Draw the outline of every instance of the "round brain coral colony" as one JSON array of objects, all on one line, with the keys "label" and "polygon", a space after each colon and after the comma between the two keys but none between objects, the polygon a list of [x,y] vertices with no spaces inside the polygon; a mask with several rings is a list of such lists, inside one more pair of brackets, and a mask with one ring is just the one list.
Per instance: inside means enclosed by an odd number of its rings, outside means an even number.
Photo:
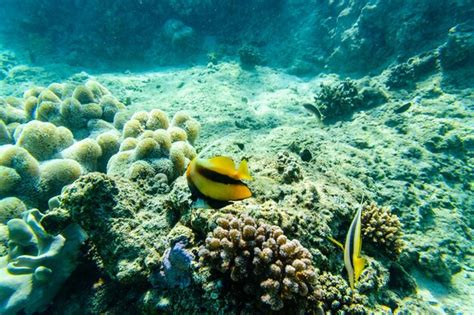
[{"label": "round brain coral colony", "polygon": [[100,119],[112,123],[116,113],[125,108],[125,105],[119,102],[104,86],[93,80],[89,80],[83,85],[73,86],[65,84],[53,83],[46,88],[40,87],[34,87],[26,91],[23,96],[23,104],[24,114],[28,120],[36,120],[53,123],[55,125],[68,127],[76,136],[76,138],[83,138],[87,136],[87,126],[90,120]]},{"label": "round brain coral colony", "polygon": [[218,226],[206,238],[205,245],[200,248],[199,254],[202,265],[210,268],[217,276],[236,284],[237,291],[231,294],[240,294],[243,301],[258,298],[252,302],[255,307],[264,311],[284,311],[294,307],[298,309],[305,308],[308,296],[312,294],[313,286],[317,276],[311,260],[311,253],[296,240],[288,240],[281,228],[256,221],[252,218],[247,216],[236,217],[229,215],[217,220]]},{"label": "round brain coral colony", "polygon": [[396,259],[402,251],[404,244],[402,238],[402,227],[397,215],[391,213],[390,209],[386,207],[379,207],[374,203],[364,205],[361,218],[363,238],[369,243],[376,247],[377,251],[381,251],[386,255],[393,259]]},{"label": "round brain coral colony", "polygon": [[119,152],[115,154],[111,157],[107,166],[107,174],[124,176],[131,179],[135,179],[150,174],[160,174],[165,175],[168,183],[172,182],[174,179],[183,174],[186,164],[196,156],[196,152],[192,144],[199,134],[200,126],[198,122],[183,112],[176,113],[172,120],[171,125],[166,113],[158,109],[155,109],[149,112],[141,111],[137,112],[124,124],[122,132],[122,140],[120,145]]}]

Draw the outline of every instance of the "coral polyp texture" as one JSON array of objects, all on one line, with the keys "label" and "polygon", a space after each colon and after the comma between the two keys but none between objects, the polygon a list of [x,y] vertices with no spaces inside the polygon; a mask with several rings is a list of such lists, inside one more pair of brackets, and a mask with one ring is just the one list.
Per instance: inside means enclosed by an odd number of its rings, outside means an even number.
[{"label": "coral polyp texture", "polygon": [[268,225],[262,222],[256,222],[253,218],[243,215],[239,217],[228,215],[217,219],[218,226],[207,237],[204,245],[200,248],[199,253],[201,263],[235,284],[236,290],[241,290],[242,298],[247,299],[253,298],[255,306],[261,310],[274,311],[297,309],[306,307],[307,297],[313,292],[313,285],[317,277],[316,271],[312,264],[311,253],[296,240],[289,240],[279,227]]},{"label": "coral polyp texture", "polygon": [[112,123],[114,119],[115,114],[121,110],[125,109],[125,105],[120,102],[103,86],[99,83],[93,80],[89,80],[83,85],[73,85],[54,83],[50,84],[47,88],[41,87],[34,87],[26,91],[23,96],[23,104],[25,115],[29,120],[36,120],[50,122],[58,126],[64,126],[69,128],[78,138],[85,138],[88,134],[87,128],[90,121],[100,119]]},{"label": "coral polyp texture", "polygon": [[377,251],[380,251],[391,258],[395,258],[399,256],[403,249],[404,243],[402,239],[402,227],[397,215],[392,213],[388,207],[378,207],[374,202],[363,206],[361,218],[362,228],[362,235],[364,242],[366,241],[372,245]]},{"label": "coral polyp texture", "polygon": [[317,301],[320,301],[320,306],[324,311],[325,314],[368,314],[368,310],[364,306],[364,298],[356,292],[352,291],[345,280],[341,276],[332,274],[328,272],[322,272],[318,277],[317,284],[315,287],[315,292],[313,296]]},{"label": "coral polyp texture", "polygon": [[200,124],[184,112],[177,112],[170,123],[166,113],[158,109],[147,112],[137,112],[130,119],[123,115],[118,115],[125,107],[103,86],[92,79],[81,85],[52,83],[46,88],[34,87],[24,92],[23,100],[10,97],[0,101],[6,105],[0,112],[0,165],[0,198],[9,197],[18,197],[33,207],[44,207],[49,199],[59,194],[64,186],[70,184],[81,175],[95,171],[124,176],[139,181],[149,188],[149,192],[166,192],[171,182],[183,173],[186,165],[196,154],[192,144],[198,137]]},{"label": "coral polyp texture", "polygon": [[62,235],[53,236],[47,233],[39,222],[44,216],[37,209],[25,211],[21,219],[16,218],[8,221],[8,254],[0,258],[0,313],[5,315],[23,313],[29,314],[44,311],[48,305],[61,288],[62,285],[76,267],[79,247],[87,237],[78,225],[70,225],[64,230]]},{"label": "coral polyp texture", "polygon": [[321,84],[320,88],[315,97],[315,103],[322,119],[339,119],[351,113],[362,106],[363,97],[354,81],[348,79],[341,81],[337,81],[330,84]]},{"label": "coral polyp texture", "polygon": [[184,112],[177,112],[170,123],[167,115],[163,111],[156,109],[149,112],[141,111],[136,113],[124,124],[119,152],[111,156],[107,166],[107,173],[111,175],[118,175],[133,179],[148,181],[154,181],[148,176],[160,174],[166,177],[165,182],[170,183],[177,177],[183,174],[186,164],[196,156],[196,152],[192,144],[197,138],[201,125]]}]

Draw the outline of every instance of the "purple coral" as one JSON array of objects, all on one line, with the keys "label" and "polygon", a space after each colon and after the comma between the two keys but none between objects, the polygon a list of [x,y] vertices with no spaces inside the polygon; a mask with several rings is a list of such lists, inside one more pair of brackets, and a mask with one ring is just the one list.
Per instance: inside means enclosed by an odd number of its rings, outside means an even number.
[{"label": "purple coral", "polygon": [[194,259],[194,255],[186,250],[187,240],[179,240],[169,249],[165,251],[160,271],[152,276],[151,281],[153,285],[168,288],[185,288],[190,284],[192,275],[191,266],[192,262]]}]

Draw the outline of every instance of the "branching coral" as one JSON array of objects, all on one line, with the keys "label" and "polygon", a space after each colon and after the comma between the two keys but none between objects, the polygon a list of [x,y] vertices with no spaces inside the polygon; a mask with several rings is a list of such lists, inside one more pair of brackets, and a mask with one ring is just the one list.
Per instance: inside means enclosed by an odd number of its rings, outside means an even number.
[{"label": "branching coral", "polygon": [[352,292],[347,283],[341,276],[336,276],[328,272],[324,272],[318,276],[317,284],[315,288],[315,292],[313,295],[317,300],[321,302],[321,306],[327,314],[367,314],[367,311],[363,304],[363,297],[356,292]]},{"label": "branching coral", "polygon": [[374,203],[364,205],[361,218],[363,239],[377,248],[377,251],[381,251],[385,254],[392,258],[396,258],[401,252],[403,248],[402,233],[401,223],[396,215],[391,213],[390,209],[386,207],[379,207]]},{"label": "branching coral", "polygon": [[343,81],[336,81],[335,83],[326,85],[321,83],[320,90],[315,97],[315,104],[323,120],[328,119],[340,118],[340,117],[351,113],[362,105],[363,96],[360,93],[354,81],[347,79]]},{"label": "branching coral", "polygon": [[201,247],[199,254],[202,264],[209,267],[213,270],[221,273],[232,282],[238,283],[243,295],[257,296],[256,306],[262,306],[268,310],[281,310],[290,305],[304,307],[307,297],[312,291],[312,285],[316,278],[316,272],[312,264],[311,255],[307,249],[301,246],[297,240],[288,240],[279,227],[268,225],[262,222],[257,222],[252,218],[247,216],[235,217],[231,215],[217,219],[218,225],[206,239],[206,244]]}]

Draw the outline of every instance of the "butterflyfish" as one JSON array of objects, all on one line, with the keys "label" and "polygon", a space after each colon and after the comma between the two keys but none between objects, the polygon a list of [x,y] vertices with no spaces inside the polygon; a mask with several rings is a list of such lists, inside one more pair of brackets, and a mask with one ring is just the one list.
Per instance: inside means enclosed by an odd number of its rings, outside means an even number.
[{"label": "butterflyfish", "polygon": [[329,239],[340,247],[344,253],[344,262],[348,275],[350,286],[353,290],[357,283],[363,270],[365,266],[365,259],[361,257],[362,238],[361,237],[361,214],[363,206],[361,205],[352,221],[346,237],[344,245],[332,238]]},{"label": "butterflyfish", "polygon": [[252,179],[248,170],[247,161],[243,159],[238,168],[236,168],[234,162],[231,158],[223,156],[219,156],[208,159],[204,159],[197,157],[189,163],[186,173],[187,180],[194,197],[203,199],[210,205],[215,208],[219,208],[226,205],[231,201],[241,200],[251,197],[252,193],[246,184],[241,180],[250,180]]}]

